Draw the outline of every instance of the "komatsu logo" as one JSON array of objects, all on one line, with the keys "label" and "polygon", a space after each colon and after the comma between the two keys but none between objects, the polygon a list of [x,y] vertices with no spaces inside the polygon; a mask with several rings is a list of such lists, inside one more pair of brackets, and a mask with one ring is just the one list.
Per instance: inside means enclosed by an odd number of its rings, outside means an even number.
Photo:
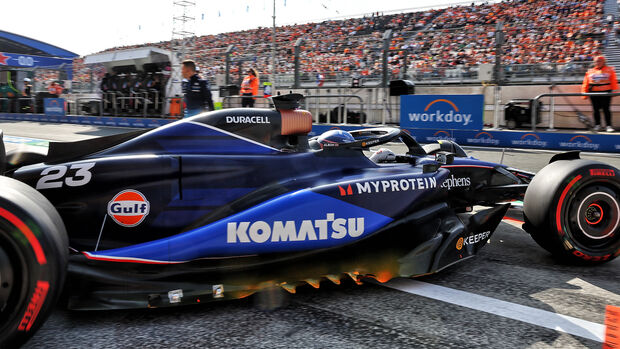
[{"label": "komatsu logo", "polygon": [[380,193],[393,192],[408,191],[429,189],[437,187],[437,180],[433,177],[419,177],[417,178],[397,179],[389,180],[369,181],[360,183],[356,183],[357,194],[363,194]]},{"label": "komatsu logo", "polygon": [[256,243],[275,242],[290,242],[315,240],[341,239],[349,236],[355,238],[364,234],[364,217],[350,218],[335,218],[335,213],[327,213],[325,219],[311,220],[304,220],[299,223],[291,220],[287,221],[274,221],[270,223],[263,221],[247,222],[229,222],[227,226],[227,243],[247,243],[252,242]]}]

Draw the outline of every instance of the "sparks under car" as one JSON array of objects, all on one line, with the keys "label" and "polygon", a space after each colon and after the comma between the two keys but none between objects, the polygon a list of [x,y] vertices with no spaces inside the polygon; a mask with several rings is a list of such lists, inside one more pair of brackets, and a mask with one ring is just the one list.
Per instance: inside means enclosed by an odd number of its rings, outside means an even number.
[{"label": "sparks under car", "polygon": [[[559,258],[593,264],[609,261],[619,255],[620,185],[618,170],[604,163],[579,159],[579,153],[558,154],[537,174],[471,158],[455,143],[446,141],[421,147],[409,133],[396,128],[372,128],[344,134],[332,133],[308,139],[313,120],[309,112],[297,109],[299,95],[274,98],[275,109],[231,109],[206,113],[159,128],[71,143],[51,143],[46,154],[0,151],[0,291],[0,343],[21,344],[42,324],[62,292],[70,309],[107,309],[160,307],[244,297],[261,290],[278,287],[292,292],[301,284],[316,285],[325,279],[338,283],[343,276],[358,281],[368,276],[383,282],[395,277],[407,277],[433,273],[475,255],[486,243],[510,207],[510,201],[524,200],[524,228],[541,246]],[[372,161],[363,151],[390,142],[403,142],[408,152]],[[472,214],[472,206],[486,206]]]}]

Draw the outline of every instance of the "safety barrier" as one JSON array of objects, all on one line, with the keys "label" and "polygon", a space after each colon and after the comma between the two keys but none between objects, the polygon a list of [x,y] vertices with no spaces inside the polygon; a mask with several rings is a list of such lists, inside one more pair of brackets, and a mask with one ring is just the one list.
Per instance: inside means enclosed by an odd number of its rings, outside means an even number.
[{"label": "safety barrier", "polygon": [[[417,129],[405,128],[420,143],[434,143],[440,140],[447,140],[454,141],[461,145],[504,148],[571,151],[575,150],[591,152],[620,153],[620,144],[616,141],[618,136],[611,134],[594,134],[547,132],[483,130],[479,131],[471,130],[449,130]],[[359,129],[363,127],[352,125],[313,125],[311,136],[315,136],[332,129],[341,129],[347,131]]]},{"label": "safety barrier", "polygon": [[536,121],[538,118],[538,111],[540,99],[546,97],[550,97],[549,116],[549,124],[548,131],[555,131],[554,124],[554,120],[555,106],[554,97],[581,96],[608,96],[612,97],[616,96],[620,96],[620,93],[543,93],[533,98],[531,117],[532,131],[536,131]]},{"label": "safety barrier", "polygon": [[[485,130],[480,131],[462,130],[405,129],[420,143],[433,143],[439,140],[448,140],[455,141],[462,145],[524,149],[549,149],[566,151],[575,150],[597,152],[620,153],[620,145],[617,141],[617,135],[611,134],[592,134],[574,133]],[[159,127],[176,121],[168,119],[156,118],[148,118],[77,116],[47,116],[43,114],[24,114],[0,113],[0,119],[5,120],[64,123],[100,126],[147,128]],[[360,125],[342,125],[314,124],[310,136],[315,136],[332,129],[353,130],[368,127]]]},{"label": "safety barrier", "polygon": [[[26,101],[30,102],[29,106],[31,110],[34,110],[36,105],[35,102],[35,98],[33,97],[24,97],[12,98],[2,97],[1,96],[0,101],[6,101],[7,103],[7,112],[11,112],[18,113],[22,112],[21,109],[23,104],[22,101]],[[0,110],[4,108],[0,104]],[[13,107],[13,111],[10,110],[12,105]],[[16,103],[10,103],[12,102],[18,102]]]}]

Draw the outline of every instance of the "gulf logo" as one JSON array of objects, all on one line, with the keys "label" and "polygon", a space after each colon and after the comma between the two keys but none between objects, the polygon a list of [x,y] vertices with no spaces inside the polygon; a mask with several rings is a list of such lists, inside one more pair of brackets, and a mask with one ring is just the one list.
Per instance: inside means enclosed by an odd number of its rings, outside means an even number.
[{"label": "gulf logo", "polygon": [[133,227],[139,225],[146,217],[149,213],[150,209],[150,204],[142,193],[135,190],[130,189],[119,192],[108,204],[107,209],[108,215],[118,224],[125,227]]}]

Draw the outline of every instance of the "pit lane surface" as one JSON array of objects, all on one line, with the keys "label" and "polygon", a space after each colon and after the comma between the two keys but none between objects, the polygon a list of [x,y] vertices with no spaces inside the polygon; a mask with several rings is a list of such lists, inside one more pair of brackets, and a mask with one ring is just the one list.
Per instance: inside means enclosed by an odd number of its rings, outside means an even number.
[{"label": "pit lane surface", "polygon": [[[128,311],[73,312],[58,308],[25,348],[195,348],[218,347],[245,348],[316,347],[373,348],[449,347],[462,348],[480,347],[509,348],[600,348],[600,333],[606,304],[620,305],[620,259],[597,267],[581,267],[557,263],[525,233],[510,223],[502,223],[485,249],[476,257],[435,274],[411,280],[401,278],[391,286],[407,286],[414,294],[372,283],[359,286],[349,281],[338,287],[324,280],[318,290],[308,286],[298,288],[298,293],[287,298],[288,305],[273,311],[259,311],[254,298],[170,309],[151,309]],[[21,142],[41,147],[40,140],[61,140],[70,141],[123,132],[128,130],[76,125],[0,122],[0,128],[14,140],[6,148],[18,147]],[[536,171],[543,167],[554,153],[550,152],[510,151],[504,154],[504,163],[525,170]],[[503,152],[496,150],[467,149],[471,156],[499,163]],[[583,155],[620,167],[620,157],[613,155]],[[457,298],[438,300],[440,294],[447,289],[447,294],[457,294]],[[552,321],[551,327],[563,327],[568,333],[544,327],[544,321]],[[420,285],[431,288],[428,296],[420,296]],[[573,318],[584,320],[576,325],[565,320]],[[395,151],[402,150],[401,146],[389,145]],[[517,321],[519,310],[526,313]],[[551,317],[542,319],[542,314]]]}]

